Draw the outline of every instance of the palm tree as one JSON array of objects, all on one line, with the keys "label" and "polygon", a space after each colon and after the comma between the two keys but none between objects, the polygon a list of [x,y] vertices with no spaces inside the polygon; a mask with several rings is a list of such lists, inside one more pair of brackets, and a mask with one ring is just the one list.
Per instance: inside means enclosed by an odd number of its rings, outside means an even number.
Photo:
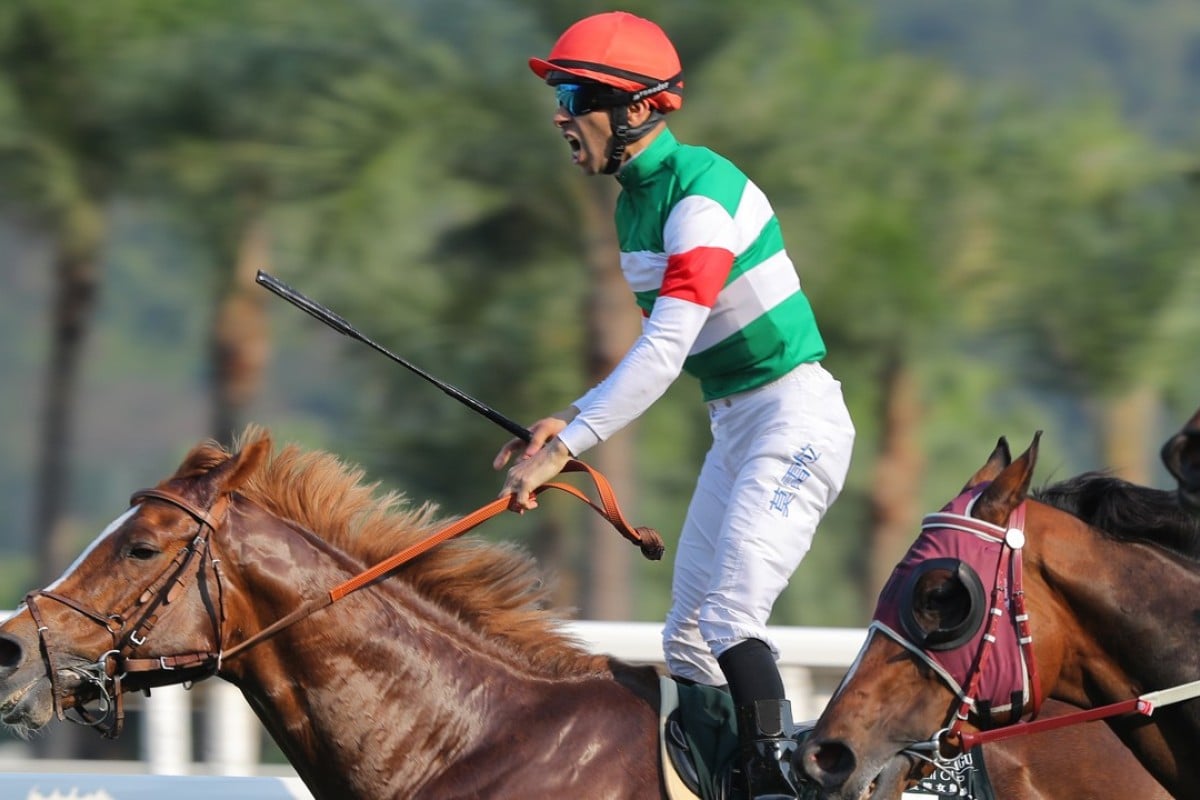
[{"label": "palm tree", "polygon": [[129,181],[142,196],[156,197],[175,212],[175,220],[194,249],[208,254],[213,311],[210,335],[211,436],[226,441],[246,424],[248,409],[259,393],[271,348],[265,309],[267,297],[254,281],[257,270],[271,271],[273,218],[279,204],[305,190],[297,187],[330,180],[332,165],[317,163],[295,132],[306,116],[314,86],[326,86],[359,58],[346,44],[348,33],[373,30],[360,13],[368,4],[333,7],[317,3],[294,3],[282,18],[275,2],[260,0],[229,6],[193,6],[177,9],[173,27],[128,46],[124,66],[126,78],[134,77],[142,88],[121,107],[126,118],[155,123],[138,137]]},{"label": "palm tree", "polygon": [[[135,0],[105,4],[104,8],[65,2],[17,0],[0,7],[0,71],[7,124],[0,136],[0,165],[7,178],[0,182],[28,229],[48,242],[54,278],[49,354],[38,437],[33,521],[37,586],[49,583],[67,564],[76,547],[67,524],[72,497],[70,461],[79,399],[78,386],[83,356],[96,305],[107,231],[107,204],[119,186],[123,154],[118,142],[120,121],[106,102],[114,88],[106,79],[118,52],[117,41],[150,25],[140,13],[145,5]],[[45,755],[67,755],[79,750],[75,737],[64,731],[39,745]]]},{"label": "palm tree", "polygon": [[103,204],[112,189],[113,177],[110,126],[95,102],[93,74],[102,50],[93,44],[84,28],[84,16],[61,5],[17,1],[0,9],[0,64],[10,120],[0,137],[0,155],[8,179],[1,183],[20,207],[25,223],[51,243],[54,289],[51,322],[51,343],[40,424],[34,521],[39,585],[49,582],[66,565],[73,543],[68,540],[63,523],[70,496],[69,463],[79,367],[96,300],[105,230]]},{"label": "palm tree", "polygon": [[1181,306],[1195,290],[1197,237],[1193,220],[1197,206],[1197,186],[1186,176],[1187,159],[1154,145],[1130,131],[1112,110],[1102,107],[1054,120],[1053,130],[1031,131],[1025,125],[1006,128],[996,140],[1002,152],[1012,155],[996,159],[997,172],[1010,188],[1011,199],[1002,214],[1011,231],[1002,254],[1009,275],[1010,313],[991,319],[991,329],[1021,340],[1035,379],[1051,391],[1072,391],[1092,411],[1101,465],[1134,482],[1150,483],[1164,424],[1160,414],[1164,391],[1179,384],[1176,354],[1194,340],[1179,324]]}]

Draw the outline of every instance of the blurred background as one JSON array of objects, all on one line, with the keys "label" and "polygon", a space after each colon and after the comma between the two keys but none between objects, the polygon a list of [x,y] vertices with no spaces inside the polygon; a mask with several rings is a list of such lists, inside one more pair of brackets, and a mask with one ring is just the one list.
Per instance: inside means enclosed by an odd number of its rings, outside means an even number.
[{"label": "blurred background", "polygon": [[[574,0],[104,0],[8,0],[0,5],[0,586],[0,608],[14,608],[28,589],[49,583],[140,489],[168,476],[188,449],[207,436],[228,444],[249,422],[269,427],[276,441],[335,452],[387,488],[461,514],[492,500],[503,480],[489,465],[508,434],[378,354],[332,331],[253,283],[260,268],[332,308],[377,342],[524,425],[567,404],[610,370],[637,333],[638,317],[619,270],[612,220],[616,181],[581,177],[551,122],[555,98],[526,68],[574,20],[612,5]],[[1044,429],[1037,479],[1045,483],[1097,468],[1166,489],[1157,449],[1200,404],[1200,4],[1190,0],[938,0],[629,2],[620,7],[658,21],[678,45],[686,72],[686,104],[669,122],[679,138],[726,154],[768,193],[830,349],[826,365],[843,383],[859,433],[848,485],[774,613],[777,625],[862,626],[876,593],[925,514],[950,498],[1004,435],[1017,453]],[[489,522],[480,534],[523,542],[541,559],[567,613],[586,619],[659,621],[666,613],[674,538],[709,435],[696,383],[685,377],[639,422],[585,457],[612,480],[627,517],[664,533],[669,560],[650,564],[573,502],[548,497],[536,513]]]}]

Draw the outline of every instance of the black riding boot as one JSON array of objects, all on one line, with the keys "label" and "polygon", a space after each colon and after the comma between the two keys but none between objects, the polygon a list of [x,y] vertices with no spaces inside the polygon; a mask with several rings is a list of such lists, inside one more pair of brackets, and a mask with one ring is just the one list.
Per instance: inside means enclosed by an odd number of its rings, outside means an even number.
[{"label": "black riding boot", "polygon": [[793,728],[790,703],[786,700],[759,700],[752,704],[737,707],[737,721],[742,764],[750,800],[794,800],[800,796],[799,783],[792,769],[792,755],[798,744],[790,735]]},{"label": "black riding boot", "polygon": [[793,728],[790,703],[784,697],[784,687],[770,648],[759,639],[747,639],[727,650],[717,660],[729,684],[730,691],[735,705],[742,767],[750,800],[777,800],[784,797],[793,800],[799,796],[799,782],[792,769],[791,755],[798,745],[790,736]]}]

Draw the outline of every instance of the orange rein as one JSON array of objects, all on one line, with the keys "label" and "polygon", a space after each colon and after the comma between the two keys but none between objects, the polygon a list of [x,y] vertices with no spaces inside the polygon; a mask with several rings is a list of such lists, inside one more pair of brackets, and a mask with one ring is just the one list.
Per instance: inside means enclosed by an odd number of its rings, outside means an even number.
[{"label": "orange rein", "polygon": [[[398,567],[440,543],[459,535],[510,508],[512,495],[499,498],[453,522],[425,539],[410,546],[330,589],[328,593],[309,602],[225,652],[222,657],[226,659],[261,642],[303,618],[374,582]],[[631,526],[620,511],[612,486],[600,472],[580,461],[571,459],[561,472],[585,472],[593,480],[600,498],[600,505],[595,504],[580,490],[572,485],[555,482],[544,484],[533,491],[534,496],[547,489],[558,489],[579,499],[605,518],[623,537],[639,547],[646,559],[660,560],[666,548],[661,537],[653,528]]]}]

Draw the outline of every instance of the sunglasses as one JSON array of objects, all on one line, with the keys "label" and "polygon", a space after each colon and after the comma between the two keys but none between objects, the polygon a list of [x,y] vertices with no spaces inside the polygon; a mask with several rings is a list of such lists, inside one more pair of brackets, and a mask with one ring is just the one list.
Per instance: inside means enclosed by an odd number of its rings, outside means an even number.
[{"label": "sunglasses", "polygon": [[563,83],[555,86],[558,105],[574,118],[591,112],[601,108],[612,107],[619,104],[619,98],[615,97],[611,88],[597,84],[583,84]]}]

